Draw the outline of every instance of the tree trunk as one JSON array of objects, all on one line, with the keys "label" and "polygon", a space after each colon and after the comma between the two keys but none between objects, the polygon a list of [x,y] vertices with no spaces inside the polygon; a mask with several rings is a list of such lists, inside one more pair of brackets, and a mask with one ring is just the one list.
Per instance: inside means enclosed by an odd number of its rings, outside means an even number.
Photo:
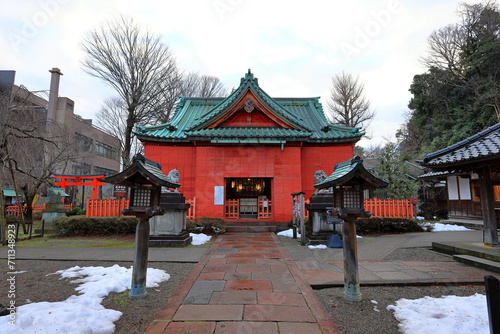
[{"label": "tree trunk", "polygon": [[25,224],[25,220],[24,215],[22,208],[21,199],[19,195],[18,189],[14,172],[11,159],[10,160],[9,155],[8,144],[6,143],[5,147],[8,165],[8,166],[11,176],[14,188],[14,190],[16,194],[17,206],[18,206],[19,214],[24,233],[27,233],[27,228]]},{"label": "tree trunk", "polygon": [[124,168],[130,164],[131,142],[132,133],[135,123],[134,116],[135,108],[131,106],[128,110],[127,124],[126,125],[125,132],[125,136],[124,149],[122,155],[123,161],[122,159],[123,166]]},{"label": "tree trunk", "polygon": [[7,226],[5,212],[5,202],[3,194],[3,186],[2,179],[0,176],[0,191],[2,191],[0,194],[0,228],[1,240],[0,240],[2,245],[7,245]]}]

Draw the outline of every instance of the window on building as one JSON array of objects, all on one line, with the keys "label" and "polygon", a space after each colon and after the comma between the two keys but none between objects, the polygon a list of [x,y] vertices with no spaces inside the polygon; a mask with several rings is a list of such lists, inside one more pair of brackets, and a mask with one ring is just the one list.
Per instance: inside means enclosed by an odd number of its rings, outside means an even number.
[{"label": "window on building", "polygon": [[93,142],[92,138],[82,135],[78,133],[75,133],[75,142],[78,150],[88,152],[90,152],[92,148]]},{"label": "window on building", "polygon": [[91,166],[87,164],[77,163],[73,163],[72,168],[72,174],[75,175],[90,175],[91,173]]},{"label": "window on building", "polygon": [[114,175],[118,173],[117,171],[100,167],[95,166],[94,169],[94,174],[106,174],[107,177]]},{"label": "window on building", "polygon": [[118,155],[117,150],[113,147],[109,145],[96,141],[95,148],[96,154],[100,156],[105,157],[109,159],[116,160]]},{"label": "window on building", "polygon": [[[472,195],[473,201],[478,202],[480,202],[480,197],[481,199],[480,192],[480,185],[478,181],[473,181],[471,184]],[[500,202],[500,185],[493,185],[495,200],[495,201]]]}]

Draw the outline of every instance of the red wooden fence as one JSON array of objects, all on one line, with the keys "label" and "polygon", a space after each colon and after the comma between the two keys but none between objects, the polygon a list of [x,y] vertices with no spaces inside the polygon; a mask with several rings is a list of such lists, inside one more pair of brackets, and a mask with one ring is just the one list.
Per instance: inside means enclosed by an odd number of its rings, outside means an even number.
[{"label": "red wooden fence", "polygon": [[[11,205],[13,206],[8,206],[5,208],[7,216],[8,215],[12,215],[17,216],[19,215],[18,206],[16,205]],[[33,212],[40,212],[46,209],[46,204],[41,204],[43,205],[35,205],[31,208],[33,208]],[[64,209],[68,210],[72,210],[73,208],[73,204],[64,204]]]},{"label": "red wooden fence", "polygon": [[125,209],[129,207],[129,200],[124,198],[118,199],[103,199],[101,200],[88,198],[86,205],[86,216],[91,217],[122,216],[121,210]]},{"label": "red wooden fence", "polygon": [[[88,199],[86,206],[86,216],[100,217],[109,216],[122,216],[121,211],[122,210],[129,207],[129,200],[122,198],[120,199],[106,199],[100,200]],[[192,199],[187,199],[186,203],[190,204],[190,208],[188,210],[186,214],[187,218],[195,218],[196,197]]]},{"label": "red wooden fence", "polygon": [[195,218],[196,199],[196,198],[195,197],[192,199],[186,199],[186,203],[191,205],[187,212],[186,217],[186,218],[191,219]]},{"label": "red wooden fence", "polygon": [[364,200],[364,210],[372,213],[374,217],[386,217],[409,218],[413,218],[416,216],[415,209],[414,205],[410,199],[406,200],[396,200],[390,199],[386,200],[382,200],[375,198],[370,200]]}]

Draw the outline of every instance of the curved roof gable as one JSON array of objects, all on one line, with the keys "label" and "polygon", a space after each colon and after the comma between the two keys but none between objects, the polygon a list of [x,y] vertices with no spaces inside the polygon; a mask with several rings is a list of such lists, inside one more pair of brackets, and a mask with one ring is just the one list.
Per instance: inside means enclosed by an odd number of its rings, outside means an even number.
[{"label": "curved roof gable", "polygon": [[[181,97],[172,120],[168,123],[155,126],[137,127],[135,133],[140,140],[147,141],[176,142],[189,142],[193,140],[220,142],[220,138],[232,143],[248,142],[269,143],[275,141],[302,141],[320,143],[347,142],[355,142],[360,139],[363,134],[359,128],[351,128],[331,124],[326,118],[318,97],[308,98],[272,98],[258,86],[258,80],[249,70],[241,80],[240,85],[227,98]],[[260,118],[260,122],[245,123],[246,112]]]},{"label": "curved roof gable", "polygon": [[284,122],[299,130],[312,131],[308,127],[303,125],[303,119],[291,113],[273,100],[270,96],[261,89],[258,84],[258,80],[249,69],[243,78],[241,78],[240,86],[218,105],[216,106],[189,128],[188,130],[197,130],[208,127],[222,117],[226,115],[226,113],[231,112],[234,107],[244,100],[251,94],[278,118]]}]

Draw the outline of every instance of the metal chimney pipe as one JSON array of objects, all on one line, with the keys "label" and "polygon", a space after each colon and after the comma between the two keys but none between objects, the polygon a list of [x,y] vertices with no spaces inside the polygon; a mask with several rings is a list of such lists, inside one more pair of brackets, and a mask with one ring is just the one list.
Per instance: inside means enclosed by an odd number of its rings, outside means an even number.
[{"label": "metal chimney pipe", "polygon": [[49,71],[51,74],[50,91],[49,96],[49,100],[47,114],[47,118],[50,120],[55,120],[56,118],[56,112],[58,101],[59,85],[60,77],[62,74],[59,68],[53,68]]}]

